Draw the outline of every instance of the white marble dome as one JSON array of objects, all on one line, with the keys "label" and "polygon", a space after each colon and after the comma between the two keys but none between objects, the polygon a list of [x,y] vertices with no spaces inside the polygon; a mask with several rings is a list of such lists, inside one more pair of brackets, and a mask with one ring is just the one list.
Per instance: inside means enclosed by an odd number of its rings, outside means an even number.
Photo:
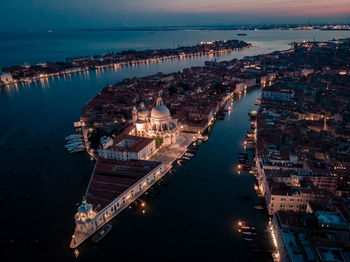
[{"label": "white marble dome", "polygon": [[170,118],[171,118],[170,111],[168,109],[165,105],[159,105],[161,106],[156,106],[152,109],[151,114],[151,118],[155,120],[166,120]]}]

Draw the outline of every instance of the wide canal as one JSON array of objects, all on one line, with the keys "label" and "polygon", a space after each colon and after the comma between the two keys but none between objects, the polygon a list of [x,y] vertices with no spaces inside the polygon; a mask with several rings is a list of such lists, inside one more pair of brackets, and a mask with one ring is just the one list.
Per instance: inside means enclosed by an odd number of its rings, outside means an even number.
[{"label": "wide canal", "polygon": [[[30,84],[1,88],[0,93],[0,160],[0,199],[2,231],[0,235],[0,261],[65,261],[74,260],[69,244],[74,227],[74,214],[87,186],[94,163],[87,154],[68,155],[64,149],[64,137],[73,132],[73,122],[79,120],[82,107],[106,85],[129,77],[150,75],[161,71],[165,73],[180,70],[191,65],[201,65],[211,57],[168,61],[163,63],[92,72],[45,80]],[[176,167],[176,172],[167,177],[169,185],[161,187],[159,194],[147,204],[145,215],[138,209],[125,211],[113,221],[113,228],[100,245],[95,246],[88,242],[80,247],[79,261],[111,259],[122,261],[133,261],[140,259],[147,261],[172,260],[233,261],[249,261],[253,253],[232,226],[240,219],[245,219],[263,229],[265,216],[252,208],[258,202],[253,188],[254,180],[252,176],[245,174],[238,175],[235,170],[237,163],[237,152],[242,150],[245,133],[250,124],[247,112],[254,108],[254,102],[261,92],[258,88],[250,91],[238,101],[234,102],[231,112],[225,119],[215,123],[206,144],[201,145],[194,157],[184,165]],[[312,39],[315,34],[317,39],[324,40],[344,36],[344,33],[304,32],[286,32],[267,31],[263,32],[248,32],[247,40],[253,42],[253,48],[218,58],[218,60],[236,58],[284,49],[295,39]],[[184,43],[193,44],[202,40],[225,39],[235,38],[236,32],[225,31],[193,32],[183,31]],[[13,38],[1,40],[3,59],[0,64],[7,64],[17,49],[11,49]],[[167,47],[171,47],[168,42],[182,35],[175,31],[170,38],[167,31],[163,40]],[[157,43],[149,41],[160,33],[147,34],[147,47]],[[240,195],[248,195],[252,197],[251,201],[240,201]],[[51,51],[43,47],[43,54]],[[42,60],[41,53],[36,59]],[[18,57],[13,61],[20,62]]]}]

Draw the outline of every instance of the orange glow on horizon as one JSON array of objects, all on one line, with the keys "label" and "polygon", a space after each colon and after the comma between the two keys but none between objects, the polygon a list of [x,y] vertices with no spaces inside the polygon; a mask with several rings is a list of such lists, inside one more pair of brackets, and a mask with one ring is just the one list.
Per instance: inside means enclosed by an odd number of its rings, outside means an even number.
[{"label": "orange glow on horizon", "polygon": [[277,16],[303,16],[308,15],[312,16],[335,15],[339,15],[350,14],[350,5],[348,0],[336,0],[332,1],[324,0],[311,0],[307,1],[297,0],[289,0],[285,1],[279,0],[219,0],[215,3],[211,0],[203,0],[199,6],[198,0],[190,2],[183,0],[179,0],[175,2],[169,3],[163,7],[160,3],[160,9],[171,12],[196,13],[211,13],[254,14],[263,14]]}]

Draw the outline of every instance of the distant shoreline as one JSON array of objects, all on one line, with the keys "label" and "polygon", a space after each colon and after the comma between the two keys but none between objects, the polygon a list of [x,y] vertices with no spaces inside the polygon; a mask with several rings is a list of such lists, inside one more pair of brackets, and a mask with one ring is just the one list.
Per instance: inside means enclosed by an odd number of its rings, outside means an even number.
[{"label": "distant shoreline", "polygon": [[239,40],[216,40],[218,41],[201,42],[196,45],[190,46],[184,46],[171,49],[149,49],[140,51],[130,50],[114,53],[112,52],[104,55],[82,56],[67,58],[65,62],[46,62],[33,65],[18,65],[2,68],[3,74],[0,74],[0,86],[7,86],[18,83],[29,83],[33,81],[77,73],[86,72],[92,70],[98,70],[110,67],[118,68],[126,66],[132,66],[142,64],[156,63],[162,61],[172,59],[183,59],[187,57],[192,57],[210,55],[220,55],[231,52],[234,50],[241,50],[245,48],[249,48],[252,44]]},{"label": "distant shoreline", "polygon": [[310,30],[333,31],[350,31],[350,24],[339,24],[335,25],[327,24],[316,24],[312,25],[304,24],[294,24],[290,25],[284,24],[272,24],[270,25],[233,25],[201,26],[179,26],[157,27],[140,27],[108,28],[104,27],[96,28],[89,28],[57,29],[53,28],[41,29],[20,29],[8,30],[0,29],[0,32],[50,32],[48,33],[55,32],[118,32],[149,31],[204,31],[209,30],[218,31],[241,30],[245,31],[264,30]]}]

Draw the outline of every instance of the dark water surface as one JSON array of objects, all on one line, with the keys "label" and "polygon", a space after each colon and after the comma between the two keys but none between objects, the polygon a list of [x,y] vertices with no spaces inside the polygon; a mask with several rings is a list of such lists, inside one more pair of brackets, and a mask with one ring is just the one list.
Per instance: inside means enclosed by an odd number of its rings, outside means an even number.
[{"label": "dark water surface", "polygon": [[[92,72],[40,81],[32,84],[1,88],[0,93],[0,220],[2,227],[0,235],[0,261],[68,261],[73,259],[69,244],[74,227],[74,215],[76,211],[76,203],[80,202],[88,183],[94,163],[86,154],[68,155],[64,149],[64,137],[73,132],[73,122],[79,120],[82,107],[100,91],[105,85],[119,81],[126,77],[143,76],[161,71],[166,73],[176,71],[192,65],[201,65],[212,56],[201,58],[169,61],[162,63]],[[256,202],[253,187],[254,179],[247,175],[237,175],[234,170],[237,152],[241,150],[245,132],[249,126],[248,111],[255,107],[253,103],[260,94],[260,90],[253,90],[240,100],[234,103],[231,114],[224,120],[216,123],[206,144],[202,145],[194,157],[169,177],[170,185],[162,187],[158,196],[148,204],[146,214],[142,215],[139,209],[125,211],[113,221],[113,229],[97,248],[88,242],[80,247],[80,261],[112,258],[116,261],[133,261],[140,258],[146,261],[172,260],[215,261],[249,261],[251,256],[247,246],[233,230],[233,223],[239,218],[245,218],[260,227],[264,227],[264,216],[252,208]],[[66,56],[89,55],[104,52],[108,49],[155,48],[171,47],[175,44],[192,44],[204,40],[237,38],[236,31],[170,31],[164,32],[63,32],[4,33],[0,40],[0,65],[22,64],[50,60],[62,60]],[[249,31],[244,39],[253,42],[253,48],[216,58],[220,60],[235,58],[289,48],[287,44],[295,40],[311,39],[322,40],[350,36],[348,32],[294,31]],[[241,194],[254,196],[252,202],[243,202],[238,199]]]}]

